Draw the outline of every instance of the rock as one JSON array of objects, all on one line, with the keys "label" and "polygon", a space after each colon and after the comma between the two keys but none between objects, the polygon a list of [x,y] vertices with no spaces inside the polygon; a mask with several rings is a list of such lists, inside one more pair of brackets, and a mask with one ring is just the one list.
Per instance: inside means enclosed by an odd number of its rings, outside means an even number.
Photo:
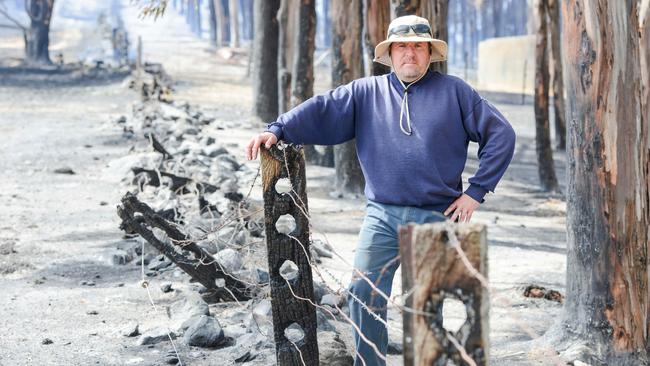
[{"label": "rock", "polygon": [[219,171],[225,170],[234,172],[239,170],[241,166],[233,155],[227,154],[222,154],[216,157],[216,163]]},{"label": "rock", "polygon": [[321,240],[317,239],[311,242],[310,248],[314,251],[321,257],[329,258],[333,258],[333,255],[330,249],[329,251],[327,248]]},{"label": "rock", "polygon": [[12,254],[17,252],[14,249],[15,245],[15,241],[11,240],[8,240],[4,241],[0,243],[0,255],[7,255]]},{"label": "rock", "polygon": [[168,282],[160,285],[160,288],[163,293],[168,293],[172,291],[173,291],[172,284]]},{"label": "rock", "polygon": [[139,328],[139,324],[135,322],[130,322],[122,329],[121,334],[126,337],[134,337],[140,335]]},{"label": "rock", "polygon": [[388,343],[387,354],[394,355],[399,355],[403,354],[403,347],[401,343],[393,342],[394,341],[389,341]]},{"label": "rock", "polygon": [[315,280],[313,281],[313,285],[314,295],[315,299],[319,300],[325,295],[329,293],[329,291],[326,286],[326,285],[321,282]]},{"label": "rock", "polygon": [[157,259],[153,261],[148,265],[148,269],[152,271],[155,271],[163,269],[168,267],[173,263],[165,258],[167,257],[165,257],[161,255]]},{"label": "rock", "polygon": [[317,330],[320,331],[335,331],[336,329],[330,322],[329,320],[332,316],[328,313],[321,309],[317,308],[316,314],[317,316]]},{"label": "rock", "polygon": [[206,147],[203,150],[203,154],[210,157],[214,158],[228,153],[227,149],[221,146],[215,146],[211,145]]},{"label": "rock", "polygon": [[124,265],[131,261],[133,258],[127,251],[123,250],[117,250],[110,254],[110,264],[113,265]]},{"label": "rock", "polygon": [[226,272],[233,273],[242,269],[243,261],[241,255],[237,251],[227,248],[218,252],[215,257],[216,260]]},{"label": "rock", "polygon": [[47,345],[55,343],[51,340],[52,339],[46,338],[41,341],[41,342],[43,345]]},{"label": "rock", "polygon": [[242,324],[233,324],[222,328],[224,333],[224,337],[235,339],[236,339],[242,336],[247,333],[247,328]]},{"label": "rock", "polygon": [[323,295],[320,301],[321,306],[322,305],[328,305],[333,308],[340,307],[344,304],[344,300],[341,296],[334,294],[330,293]]},{"label": "rock", "polygon": [[168,313],[175,328],[179,328],[187,320],[191,318],[203,315],[210,315],[208,304],[203,300],[200,294],[193,292],[191,292],[184,298],[172,304],[168,309]]},{"label": "rock", "polygon": [[53,173],[57,174],[74,175],[76,174],[71,168],[67,167],[62,167],[54,170]]},{"label": "rock", "polygon": [[176,339],[176,334],[166,328],[162,327],[158,327],[148,331],[141,335],[138,341],[138,345],[150,345],[159,343],[165,341],[169,340],[170,335],[172,339]]},{"label": "rock", "polygon": [[235,356],[234,362],[237,363],[249,362],[256,358],[256,354],[253,354],[249,351],[243,350],[245,351],[241,352]]},{"label": "rock", "polygon": [[347,349],[344,342],[339,337],[337,333],[327,331],[318,333],[319,364],[320,366],[353,366],[354,360],[351,354]]},{"label": "rock", "polygon": [[197,317],[192,318],[185,322],[183,326],[187,325],[188,326],[184,334],[184,340],[188,346],[207,347],[215,347],[223,343],[225,339],[223,331],[217,319],[209,316],[202,315]]}]

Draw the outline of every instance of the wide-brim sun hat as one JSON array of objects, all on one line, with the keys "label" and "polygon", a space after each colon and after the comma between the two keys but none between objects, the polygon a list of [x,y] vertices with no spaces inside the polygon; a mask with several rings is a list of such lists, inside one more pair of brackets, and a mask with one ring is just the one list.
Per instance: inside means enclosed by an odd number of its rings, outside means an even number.
[{"label": "wide-brim sun hat", "polygon": [[396,18],[390,23],[386,39],[377,45],[375,49],[375,56],[374,61],[392,68],[392,64],[389,53],[390,45],[395,42],[426,42],[431,44],[431,49],[430,62],[444,61],[447,57],[447,43],[441,40],[433,38],[430,26],[427,19],[413,15],[409,15]]}]

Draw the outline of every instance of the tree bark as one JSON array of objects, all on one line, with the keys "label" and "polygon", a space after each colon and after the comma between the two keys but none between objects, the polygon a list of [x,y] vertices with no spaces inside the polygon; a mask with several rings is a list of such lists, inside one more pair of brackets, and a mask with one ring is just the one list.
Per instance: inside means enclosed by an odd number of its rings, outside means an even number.
[{"label": "tree bark", "polygon": [[367,75],[383,75],[391,72],[390,67],[377,63],[373,62],[374,56],[374,52],[376,45],[385,39],[387,34],[388,26],[390,22],[390,0],[364,0],[365,16],[364,15],[365,22],[364,26],[365,32],[364,40],[366,45],[365,48],[368,53],[367,58],[369,62],[365,69]]},{"label": "tree bark", "polygon": [[557,179],[555,173],[552,150],[550,139],[549,112],[549,71],[547,45],[547,23],[546,18],[547,0],[536,0],[536,15],[538,27],[536,33],[536,57],[535,92],[535,101],[534,106],[535,110],[536,130],[536,147],[539,179],[542,189],[546,191],[557,191],[559,188]]},{"label": "tree bark", "polygon": [[[419,9],[418,15],[428,19],[431,26],[433,37],[447,42],[448,40],[447,18],[448,14],[448,0],[422,0]],[[429,68],[433,71],[438,71],[443,74],[447,74],[447,61],[443,61],[441,62],[436,62],[431,64]]]},{"label": "tree bark", "polygon": [[230,34],[230,46],[234,48],[239,47],[239,32],[238,11],[237,0],[230,0],[229,5],[229,12]]},{"label": "tree bark", "polygon": [[[364,73],[364,66],[362,61],[363,49],[362,45],[363,13],[363,0],[332,0],[332,8],[333,30],[332,38],[333,42],[332,67],[332,87],[336,87],[350,82],[355,79],[362,77]],[[355,139],[334,147],[334,161],[336,169],[335,190],[339,195],[348,194],[363,194],[365,182],[358,160]]]},{"label": "tree bark", "polygon": [[254,39],[253,38],[254,31],[253,26],[253,0],[241,0],[240,7],[242,13],[243,27],[242,25],[243,33],[243,39],[248,40]]},{"label": "tree bark", "polygon": [[551,42],[551,53],[553,69],[553,96],[555,116],[555,145],[558,150],[566,150],[566,127],[565,116],[566,112],[564,98],[564,88],[561,51],[560,24],[560,15],[559,0],[548,0],[548,14]]},{"label": "tree bark", "polygon": [[255,102],[254,107],[254,113],[265,123],[273,121],[278,117],[278,84],[277,69],[278,47],[278,23],[276,17],[280,4],[280,0],[255,0],[254,18],[255,26],[253,53],[253,89]]},{"label": "tree bark", "polygon": [[48,65],[52,63],[49,56],[49,37],[50,25],[54,2],[54,0],[25,0],[25,7],[30,20],[30,26],[26,33],[26,62],[33,64],[46,64]]},{"label": "tree bark", "polygon": [[278,13],[279,32],[278,55],[278,110],[279,114],[286,113],[291,107],[291,85],[292,75],[290,69],[293,65],[294,45],[295,27],[297,11],[296,13],[295,0],[281,0],[281,4]]},{"label": "tree bark", "polygon": [[[650,212],[650,149],[647,93],[643,98],[642,84],[647,81],[648,39],[639,35],[638,1],[634,0],[599,2],[573,0],[563,2],[564,60],[567,84],[569,131],[567,145],[568,168],[567,209],[568,250],[567,261],[567,295],[562,327],[565,331],[568,345],[582,340],[593,353],[585,355],[580,359],[594,365],[648,365],[650,349],[650,269],[648,264],[650,241],[648,229]],[[648,28],[641,28],[641,33],[648,36]],[[647,8],[641,18],[648,19]]]}]

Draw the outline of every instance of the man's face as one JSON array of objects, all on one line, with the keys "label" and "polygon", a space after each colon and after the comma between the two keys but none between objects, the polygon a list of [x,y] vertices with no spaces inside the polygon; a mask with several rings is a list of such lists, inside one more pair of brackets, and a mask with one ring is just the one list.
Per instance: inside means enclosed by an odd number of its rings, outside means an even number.
[{"label": "man's face", "polygon": [[403,82],[412,82],[421,76],[427,69],[430,61],[429,44],[426,42],[396,42],[391,44],[391,61],[396,74]]}]

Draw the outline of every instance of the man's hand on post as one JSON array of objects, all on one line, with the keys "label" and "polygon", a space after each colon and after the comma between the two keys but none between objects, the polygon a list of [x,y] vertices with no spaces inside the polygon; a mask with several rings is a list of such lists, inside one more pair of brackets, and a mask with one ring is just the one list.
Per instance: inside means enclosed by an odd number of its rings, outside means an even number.
[{"label": "man's hand on post", "polygon": [[451,213],[450,221],[455,222],[457,218],[459,222],[469,222],[471,218],[474,211],[479,207],[480,203],[475,200],[468,195],[464,193],[459,197],[455,200],[447,209],[444,213],[445,216],[449,216]]},{"label": "man's hand on post", "polygon": [[278,141],[277,137],[273,133],[269,132],[264,132],[252,138],[248,144],[245,149],[246,157],[249,160],[253,160],[257,158],[258,153],[259,149],[262,144],[268,149],[273,145],[277,143]]}]

